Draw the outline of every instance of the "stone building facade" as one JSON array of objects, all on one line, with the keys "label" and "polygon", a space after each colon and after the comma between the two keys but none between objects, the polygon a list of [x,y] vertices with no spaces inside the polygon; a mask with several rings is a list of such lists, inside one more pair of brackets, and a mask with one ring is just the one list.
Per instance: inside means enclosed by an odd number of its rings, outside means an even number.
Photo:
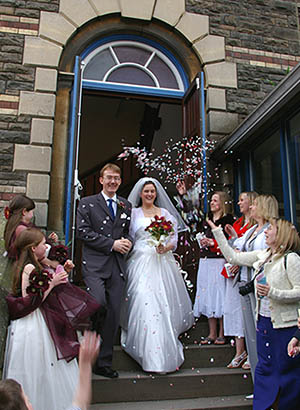
[{"label": "stone building facade", "polygon": [[24,192],[37,202],[37,225],[63,232],[63,227],[68,141],[71,103],[70,94],[73,79],[74,57],[82,52],[94,41],[106,35],[138,33],[150,40],[154,39],[176,54],[184,68],[190,84],[198,71],[203,70],[207,97],[205,111],[208,138],[223,141],[253,110],[300,60],[299,35],[299,9],[297,1],[274,0],[85,0],[2,0],[0,6],[0,146],[1,150],[0,173],[0,207],[4,206],[16,193]]}]

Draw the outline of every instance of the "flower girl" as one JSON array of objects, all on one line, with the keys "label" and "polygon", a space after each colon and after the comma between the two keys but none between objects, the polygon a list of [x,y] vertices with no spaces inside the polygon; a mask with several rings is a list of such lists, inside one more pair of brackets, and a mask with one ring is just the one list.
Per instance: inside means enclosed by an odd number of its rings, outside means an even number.
[{"label": "flower girl", "polygon": [[46,247],[45,238],[42,232],[35,228],[28,228],[19,234],[15,243],[18,258],[14,268],[13,294],[8,295],[7,300],[10,316],[12,321],[8,334],[4,370],[4,378],[12,378],[18,381],[22,385],[34,407],[43,410],[63,410],[71,404],[78,377],[78,368],[77,361],[73,359],[78,355],[79,347],[76,330],[79,326],[83,326],[89,316],[100,307],[87,293],[68,282],[68,273],[74,266],[70,260],[54,269],[40,263],[45,257]]}]

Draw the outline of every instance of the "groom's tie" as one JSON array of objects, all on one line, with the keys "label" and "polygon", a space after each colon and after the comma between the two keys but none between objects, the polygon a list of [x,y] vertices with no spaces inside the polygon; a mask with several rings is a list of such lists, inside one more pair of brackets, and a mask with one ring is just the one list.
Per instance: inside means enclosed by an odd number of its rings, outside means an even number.
[{"label": "groom's tie", "polygon": [[115,215],[114,210],[112,205],[113,201],[110,197],[108,200],[107,198],[108,203],[108,207],[109,209],[113,220],[115,219]]}]

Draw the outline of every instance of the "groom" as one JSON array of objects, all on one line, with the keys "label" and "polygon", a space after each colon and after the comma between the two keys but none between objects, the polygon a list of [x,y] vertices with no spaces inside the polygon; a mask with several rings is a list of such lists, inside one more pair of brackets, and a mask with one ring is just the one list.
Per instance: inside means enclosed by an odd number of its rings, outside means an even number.
[{"label": "groom", "polygon": [[129,229],[131,213],[131,205],[125,198],[117,197],[116,193],[121,183],[121,170],[116,164],[107,164],[101,169],[99,181],[103,188],[99,194],[82,198],[79,204],[77,212],[77,237],[83,242],[82,255],[82,268],[83,278],[89,292],[101,305],[96,322],[96,330],[100,333],[103,340],[98,358],[93,370],[95,374],[111,378],[117,378],[119,373],[111,368],[112,362],[113,346],[119,324],[121,302],[126,273],[124,255],[129,252],[132,246],[132,240],[129,235]]}]

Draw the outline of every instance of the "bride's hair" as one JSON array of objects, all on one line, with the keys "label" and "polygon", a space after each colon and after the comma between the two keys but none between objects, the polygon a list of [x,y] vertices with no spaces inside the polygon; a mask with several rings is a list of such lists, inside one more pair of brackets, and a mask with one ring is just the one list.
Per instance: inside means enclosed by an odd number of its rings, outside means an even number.
[{"label": "bride's hair", "polygon": [[[156,197],[154,201],[154,205],[156,205],[157,199],[157,190],[156,186],[154,182],[150,180],[147,181],[143,184],[141,188],[140,193],[141,194],[143,190],[146,185],[150,185],[151,184],[154,188],[156,192]],[[142,205],[142,199],[140,198],[138,205],[138,207],[141,207]]]}]

